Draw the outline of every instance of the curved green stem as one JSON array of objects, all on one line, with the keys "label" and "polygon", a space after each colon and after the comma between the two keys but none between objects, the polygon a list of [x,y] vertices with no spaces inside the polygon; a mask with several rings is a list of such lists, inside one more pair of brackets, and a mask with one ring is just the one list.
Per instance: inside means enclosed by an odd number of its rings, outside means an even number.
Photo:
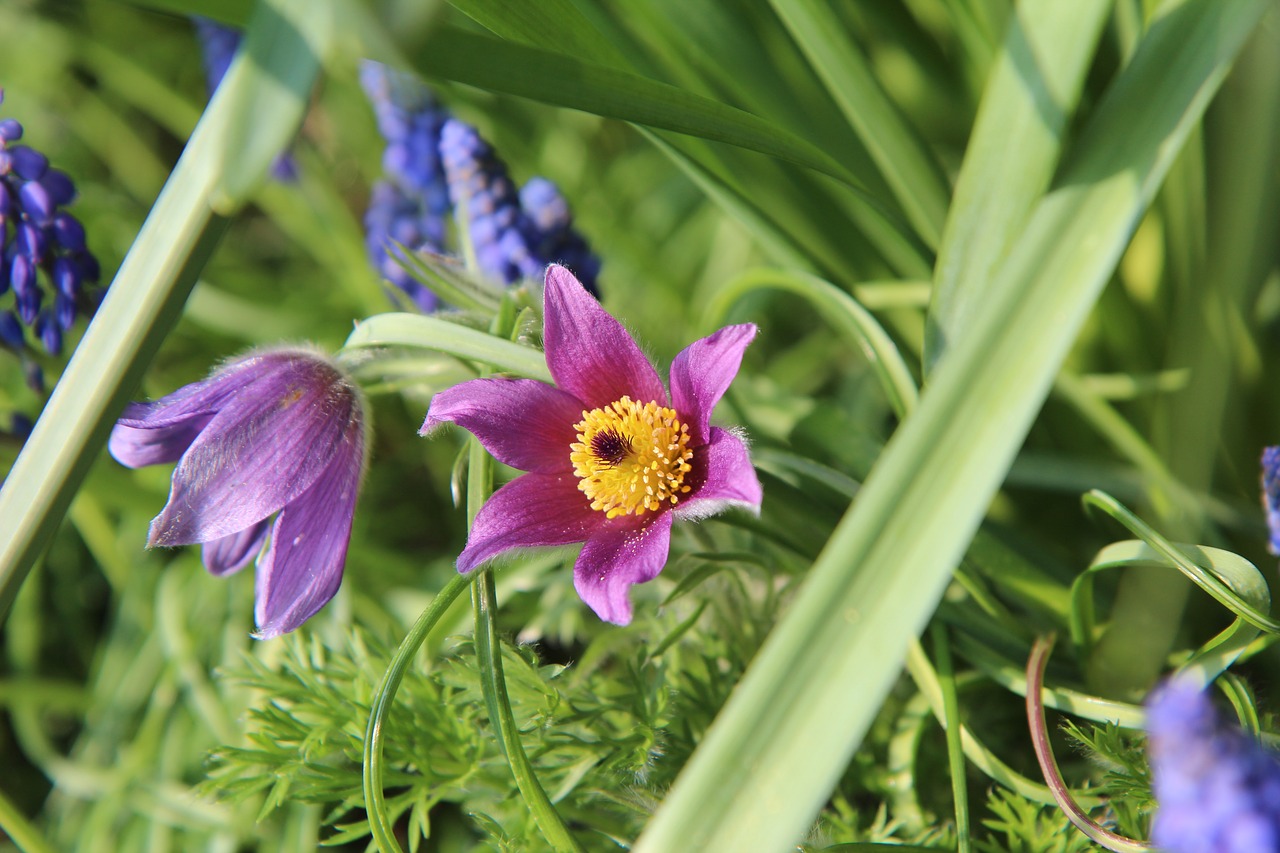
[{"label": "curved green stem", "polygon": [[893,341],[870,313],[851,296],[831,283],[814,275],[790,270],[758,269],[746,272],[731,281],[717,292],[707,311],[707,316],[713,325],[726,314],[734,303],[752,291],[764,289],[778,289],[794,293],[808,300],[832,325],[835,330],[862,351],[875,370],[884,391],[898,418],[903,418],[914,408],[919,396],[914,378]]},{"label": "curved green stem", "polygon": [[414,656],[426,638],[465,587],[472,581],[469,576],[458,574],[442,589],[423,612],[400,645],[373,699],[364,745],[363,776],[365,800],[372,836],[382,853],[403,853],[394,836],[391,821],[387,816],[383,788],[383,724],[403,678]]},{"label": "curved green stem", "polygon": [[[579,853],[583,849],[572,836],[541,785],[523,748],[506,687],[502,663],[501,647],[494,615],[497,607],[496,588],[492,571],[486,568],[478,570],[472,595],[475,620],[475,641],[484,696],[500,747],[507,759],[518,788],[545,838],[554,850]],[[491,489],[492,460],[476,440],[472,439],[468,472],[468,513],[473,520]]]}]

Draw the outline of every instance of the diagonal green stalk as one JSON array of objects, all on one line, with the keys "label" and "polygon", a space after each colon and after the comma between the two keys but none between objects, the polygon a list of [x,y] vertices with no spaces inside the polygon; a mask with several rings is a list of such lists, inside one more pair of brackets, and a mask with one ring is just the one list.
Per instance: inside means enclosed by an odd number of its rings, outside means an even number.
[{"label": "diagonal green stalk", "polygon": [[54,853],[54,848],[22,814],[14,804],[4,794],[0,788],[0,829],[17,847],[23,853]]},{"label": "diagonal green stalk", "polygon": [[970,319],[989,296],[989,284],[1025,225],[1037,200],[1048,186],[1059,160],[1067,124],[1075,109],[1096,44],[1113,0],[1080,0],[1068,4],[1052,0],[1024,0],[1012,7],[1006,31],[987,83],[957,182],[938,253],[933,304],[926,330],[926,365],[930,367],[971,326]]},{"label": "diagonal green stalk", "polygon": [[[0,491],[0,620],[4,617],[32,564],[54,533],[107,436],[111,423],[133,392],[165,336],[176,323],[189,292],[229,223],[225,216],[246,201],[248,191],[264,176],[271,159],[296,125],[318,71],[331,5],[302,0],[263,0],[251,21],[248,36],[258,47],[238,58],[198,125],[36,425]],[[274,37],[270,45],[254,32],[266,28]],[[246,133],[243,122],[253,122],[253,132]],[[250,136],[256,142],[246,151]]]},{"label": "diagonal green stalk", "polygon": [[897,676],[908,645],[925,625],[1039,409],[1076,335],[1186,137],[1199,120],[1242,43],[1269,5],[1269,0],[1187,0],[1168,3],[1084,129],[1057,188],[1036,205],[1025,230],[955,347],[940,361],[916,411],[898,429],[812,568],[789,610],[775,628],[635,846],[635,851],[781,849],[796,842],[825,801]]}]

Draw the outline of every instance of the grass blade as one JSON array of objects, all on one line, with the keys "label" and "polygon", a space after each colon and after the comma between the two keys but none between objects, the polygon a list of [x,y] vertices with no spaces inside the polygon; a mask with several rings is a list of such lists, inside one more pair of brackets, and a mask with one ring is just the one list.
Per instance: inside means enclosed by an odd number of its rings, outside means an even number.
[{"label": "grass blade", "polygon": [[1037,205],[1025,233],[973,320],[972,328],[940,363],[914,414],[899,428],[824,549],[784,618],[779,622],[635,847],[635,851],[783,849],[801,836],[864,735],[898,673],[908,644],[921,630],[1008,468],[1082,323],[1181,145],[1201,116],[1245,38],[1270,4],[1267,0],[1190,0],[1168,4],[1095,114],[1058,188]]}]

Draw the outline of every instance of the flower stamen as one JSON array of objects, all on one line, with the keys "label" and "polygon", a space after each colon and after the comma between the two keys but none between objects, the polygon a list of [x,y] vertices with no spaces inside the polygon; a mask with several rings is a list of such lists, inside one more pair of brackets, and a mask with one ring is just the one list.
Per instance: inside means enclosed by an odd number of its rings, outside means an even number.
[{"label": "flower stamen", "polygon": [[674,410],[654,402],[642,404],[624,396],[612,404],[583,413],[583,419],[574,426],[578,440],[570,446],[574,473],[579,479],[578,487],[587,497],[593,510],[604,511],[610,519],[625,514],[638,515],[678,503],[680,495],[690,492],[691,487],[684,484],[684,477],[691,470],[688,426],[680,421]]}]

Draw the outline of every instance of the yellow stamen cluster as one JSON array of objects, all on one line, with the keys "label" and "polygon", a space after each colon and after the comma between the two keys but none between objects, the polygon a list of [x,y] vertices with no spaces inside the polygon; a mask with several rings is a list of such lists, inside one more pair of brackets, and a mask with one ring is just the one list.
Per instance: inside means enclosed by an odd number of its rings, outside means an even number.
[{"label": "yellow stamen cluster", "polygon": [[625,396],[610,405],[583,412],[583,420],[575,425],[578,440],[571,445],[571,460],[579,480],[578,487],[590,500],[592,509],[606,512],[609,518],[625,514],[639,515],[678,503],[680,495],[690,492],[690,486],[684,485],[684,477],[691,470],[688,427],[678,419],[675,410],[650,402],[642,405]]}]

